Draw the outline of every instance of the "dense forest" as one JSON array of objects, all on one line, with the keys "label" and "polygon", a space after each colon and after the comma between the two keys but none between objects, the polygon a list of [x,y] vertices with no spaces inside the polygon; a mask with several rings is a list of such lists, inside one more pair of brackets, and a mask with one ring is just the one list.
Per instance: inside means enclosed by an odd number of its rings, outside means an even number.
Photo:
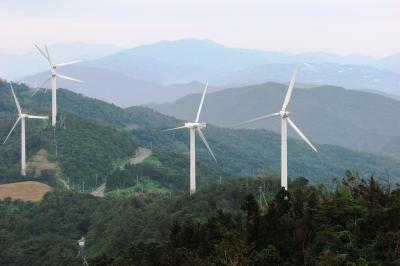
[{"label": "dense forest", "polygon": [[[311,153],[300,141],[289,139],[289,172],[291,179],[289,192],[282,191],[276,174],[279,170],[279,135],[265,130],[235,130],[209,125],[205,132],[219,162],[213,162],[200,142],[198,146],[198,193],[188,196],[188,133],[184,131],[165,133],[162,129],[178,126],[184,122],[144,107],[123,108],[60,89],[58,126],[55,130],[44,121],[27,121],[27,145],[28,165],[34,165],[26,177],[19,176],[19,128],[0,150],[0,183],[33,180],[45,182],[53,187],[53,191],[46,194],[41,202],[33,203],[6,199],[0,202],[0,265],[82,265],[84,259],[91,265],[399,265],[400,190],[396,186],[400,172],[400,164],[394,160],[329,145],[318,145],[319,154]],[[29,87],[16,83],[15,87],[24,111],[45,114],[49,113],[50,94],[42,93],[30,98]],[[5,122],[0,124],[0,134],[5,136],[15,120],[16,114],[8,85],[0,81],[0,118]],[[107,184],[105,198],[97,198],[74,189],[67,190],[59,183],[59,178],[77,183],[86,182],[87,191],[97,186],[98,177]],[[139,164],[131,165],[127,163],[139,147],[151,149],[151,155]],[[39,156],[47,164],[55,165],[55,169],[39,171],[31,161]],[[77,242],[83,236],[86,240],[85,250],[79,250]],[[355,174],[349,171],[341,178],[346,169],[353,169]]]},{"label": "dense forest", "polygon": [[[398,265],[400,261],[400,190],[377,182],[372,177],[364,179],[348,171],[332,192],[323,186],[308,185],[308,179],[300,178],[290,183],[290,192],[280,191],[277,178],[257,178],[241,179],[203,187],[193,196],[176,192],[171,194],[144,194],[131,197],[108,197],[101,199],[85,194],[65,191],[49,192],[39,204],[5,200],[0,203],[0,265],[81,265],[84,256],[90,265]],[[82,236],[86,237],[85,253],[78,253],[77,240]]]}]

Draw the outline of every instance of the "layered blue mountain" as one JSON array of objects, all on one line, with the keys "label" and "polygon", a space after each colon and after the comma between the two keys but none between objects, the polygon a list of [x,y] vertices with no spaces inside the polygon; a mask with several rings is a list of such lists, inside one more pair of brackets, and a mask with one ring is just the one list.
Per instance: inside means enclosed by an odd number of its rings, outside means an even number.
[{"label": "layered blue mountain", "polygon": [[[176,41],[164,41],[123,50],[107,56],[75,65],[66,67],[64,71],[87,82],[83,84],[74,84],[68,81],[60,80],[59,85],[63,87],[67,87],[81,93],[123,106],[143,104],[151,102],[159,102],[172,101],[194,91],[189,88],[185,90],[175,89],[175,84],[182,84],[194,82],[204,83],[208,81],[211,85],[221,88],[267,82],[288,82],[295,65],[299,63],[303,64],[297,81],[306,85],[331,85],[340,86],[350,89],[359,89],[375,90],[389,94],[399,94],[400,80],[399,59],[398,55],[380,59],[375,59],[365,55],[353,55],[343,56],[326,53],[309,53],[293,54],[227,47],[208,40],[184,39]],[[21,79],[30,84],[43,79],[48,74],[43,73],[27,77]]]}]

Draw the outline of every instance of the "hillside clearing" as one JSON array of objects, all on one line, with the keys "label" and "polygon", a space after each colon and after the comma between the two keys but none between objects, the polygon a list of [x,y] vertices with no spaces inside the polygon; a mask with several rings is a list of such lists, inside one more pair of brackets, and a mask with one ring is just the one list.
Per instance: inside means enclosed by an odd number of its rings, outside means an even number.
[{"label": "hillside clearing", "polygon": [[59,172],[59,167],[57,163],[55,162],[50,162],[48,159],[48,153],[45,149],[41,149],[34,155],[30,158],[27,164],[27,168],[28,172],[34,172],[35,177],[36,176],[40,176],[45,170],[54,172],[57,176]]},{"label": "hillside clearing", "polygon": [[136,150],[135,156],[130,159],[130,164],[131,164],[135,165],[140,163],[145,159],[152,154],[152,151],[148,149],[140,147],[137,151]]},{"label": "hillside clearing", "polygon": [[19,200],[36,202],[41,200],[44,194],[52,190],[49,186],[43,183],[32,181],[27,181],[23,182],[19,182],[0,185],[0,199],[4,199],[9,197],[14,200],[21,199]]}]

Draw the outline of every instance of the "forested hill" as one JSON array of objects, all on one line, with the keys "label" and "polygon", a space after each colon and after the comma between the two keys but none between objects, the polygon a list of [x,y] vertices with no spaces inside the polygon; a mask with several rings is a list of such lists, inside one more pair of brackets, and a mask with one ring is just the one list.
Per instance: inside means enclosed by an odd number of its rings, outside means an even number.
[{"label": "forested hill", "polygon": [[[132,185],[134,178],[137,174],[153,178],[165,185],[171,185],[185,187],[189,171],[188,166],[188,134],[185,130],[173,132],[161,132],[161,130],[181,125],[182,121],[164,115],[145,107],[135,107],[123,109],[111,104],[79,95],[66,90],[60,89],[58,93],[59,113],[59,121],[66,117],[65,121],[67,130],[69,121],[68,114],[81,118],[84,125],[88,119],[98,127],[102,124],[126,133],[115,133],[128,136],[141,146],[153,148],[153,155],[142,166],[115,172],[110,177],[110,182],[117,186],[127,186]],[[216,127],[209,125],[205,131],[206,136],[218,160],[218,164],[214,163],[201,142],[199,140],[197,154],[199,169],[199,183],[214,180],[229,178],[236,176],[253,175],[265,176],[279,174],[280,156],[280,146],[279,135],[265,130],[235,130]],[[289,176],[293,178],[300,176],[305,176],[314,182],[331,182],[333,178],[340,177],[348,168],[366,175],[374,175],[378,178],[384,177],[394,184],[400,175],[400,164],[395,160],[369,154],[354,152],[337,146],[323,145],[316,145],[320,153],[313,153],[300,141],[289,139]],[[37,113],[49,113],[50,103],[50,93],[40,93],[31,98],[28,94],[28,88],[23,85],[15,86],[24,108],[33,110]],[[0,111],[8,113],[16,111],[10,95],[8,83],[0,83]],[[88,156],[84,161],[90,161],[89,155],[82,150],[82,156]],[[8,127],[1,132],[5,137],[7,133]],[[60,142],[62,136],[61,132],[56,134]],[[14,153],[18,154],[18,149],[15,145]],[[95,129],[90,134],[97,134]],[[19,140],[14,137],[14,142]],[[110,157],[102,157],[108,160]]]},{"label": "forested hill", "polygon": [[[137,166],[129,166],[129,161],[135,154],[139,144],[129,130],[123,130],[132,125],[132,115],[119,107],[63,90],[59,90],[58,95],[59,116],[54,139],[54,131],[49,122],[26,120],[26,143],[28,176],[24,177],[19,175],[20,167],[20,130],[18,126],[7,143],[0,147],[0,183],[5,183],[26,180],[38,180],[54,186],[60,186],[59,177],[65,181],[70,181],[70,185],[81,190],[85,181],[86,191],[90,191],[97,185],[107,181],[107,190],[132,186],[136,181],[137,176],[149,178],[164,187],[171,187],[177,190],[187,186],[188,160],[185,155],[159,150],[153,150],[153,155],[145,162]],[[50,102],[51,92],[40,93],[33,97],[29,96],[31,92],[25,85],[13,84],[24,112],[45,115],[50,113]],[[15,104],[12,97],[9,84],[0,81],[0,117],[3,122],[0,127],[0,135],[5,138],[17,118]],[[219,169],[209,169],[200,165],[198,169],[200,178],[205,177],[204,181],[211,176],[227,175]]]},{"label": "forested hill", "polygon": [[[364,180],[348,173],[332,192],[321,186],[308,186],[306,179],[299,179],[290,184],[291,188],[288,194],[278,190],[279,181],[268,179],[241,179],[200,188],[194,196],[179,193],[165,194],[150,194],[137,197],[97,199],[87,194],[68,192],[49,192],[42,201],[34,204],[8,200],[0,202],[0,265],[82,265],[82,259],[79,255],[77,241],[84,235],[86,239],[85,254],[89,265],[245,265],[398,265],[400,256],[398,248],[400,220],[400,196],[398,189],[391,190],[373,179]],[[265,199],[260,197],[258,187],[264,185]]]},{"label": "forested hill", "polygon": [[[299,85],[294,88],[290,104],[288,108],[292,118],[310,140],[318,143],[338,145],[355,150],[359,150],[396,158],[400,158],[400,101],[374,93],[352,90],[334,86],[321,86],[305,89]],[[265,83],[261,84],[231,88],[208,94],[204,105],[204,112],[202,116],[204,120],[215,125],[228,126],[262,115],[277,112],[282,106],[287,90],[287,85],[278,83]],[[164,114],[169,115],[182,119],[194,119],[196,110],[192,106],[197,106],[202,94],[191,94],[171,103],[148,105],[152,108]],[[280,133],[280,122],[277,118],[245,125],[241,128],[262,129],[268,129]],[[289,131],[289,136],[298,137],[296,135]]]},{"label": "forested hill", "polygon": [[[71,185],[82,187],[82,182],[86,182],[86,188],[94,186],[96,181],[96,176],[100,176],[99,181],[104,181],[103,177],[110,175],[115,169],[119,161],[125,160],[134,155],[137,145],[125,132],[120,132],[110,127],[98,124],[71,114],[63,113],[63,125],[57,128],[55,133],[56,143],[54,139],[54,132],[50,122],[34,121],[27,119],[26,124],[26,144],[28,177],[19,176],[20,166],[20,127],[17,127],[6,143],[0,147],[0,183],[4,183],[25,180],[35,180],[42,181],[54,186],[60,186],[59,178],[70,181]],[[15,116],[1,111],[0,116],[5,123],[1,123],[0,130],[3,139],[13,125]]]}]

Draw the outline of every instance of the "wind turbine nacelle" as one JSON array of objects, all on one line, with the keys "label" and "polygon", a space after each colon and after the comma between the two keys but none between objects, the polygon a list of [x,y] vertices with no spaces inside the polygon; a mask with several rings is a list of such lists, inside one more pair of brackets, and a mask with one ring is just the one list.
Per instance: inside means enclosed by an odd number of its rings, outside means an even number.
[{"label": "wind turbine nacelle", "polygon": [[281,118],[285,118],[289,117],[290,113],[291,112],[285,111],[280,111],[279,114]]},{"label": "wind turbine nacelle", "polygon": [[201,129],[206,128],[206,123],[201,122],[195,123],[197,122],[187,122],[186,124],[185,122],[185,127],[190,128],[199,128]]}]

